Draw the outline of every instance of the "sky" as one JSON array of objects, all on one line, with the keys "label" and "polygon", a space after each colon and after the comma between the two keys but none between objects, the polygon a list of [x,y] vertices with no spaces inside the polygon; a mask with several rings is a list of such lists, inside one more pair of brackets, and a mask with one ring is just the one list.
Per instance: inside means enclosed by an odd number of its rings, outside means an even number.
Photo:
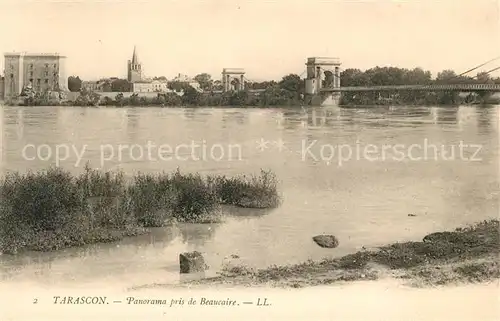
[{"label": "sky", "polygon": [[[354,68],[366,69],[376,66],[392,66],[408,68],[421,67],[435,74],[444,69],[452,69],[459,73],[500,55],[500,0],[423,0],[405,1],[375,0],[371,1],[299,0],[110,0],[0,0],[0,52],[58,52],[67,56],[66,67],[67,75],[76,75],[85,80],[94,80],[104,77],[126,77],[127,65],[135,44],[146,76],[165,76],[170,79],[180,73],[192,76],[205,71],[218,80],[223,68],[244,68],[248,80],[276,80],[289,73],[303,74],[307,57],[319,56],[340,58],[343,69]],[[480,69],[487,70],[500,66],[500,59]]]}]

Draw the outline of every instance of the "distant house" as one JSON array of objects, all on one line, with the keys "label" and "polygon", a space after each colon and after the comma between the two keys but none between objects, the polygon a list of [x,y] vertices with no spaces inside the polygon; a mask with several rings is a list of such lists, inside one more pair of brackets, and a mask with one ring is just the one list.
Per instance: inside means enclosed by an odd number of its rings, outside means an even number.
[{"label": "distant house", "polygon": [[82,84],[82,89],[85,89],[89,91],[102,92],[112,92],[111,88],[112,78],[108,79],[103,79],[95,81],[83,81]]},{"label": "distant house", "polygon": [[151,81],[147,80],[143,80],[139,81],[135,81],[131,83],[131,91],[135,93],[136,92],[154,92],[153,85]]},{"label": "distant house", "polygon": [[200,84],[195,80],[186,75],[180,74],[179,72],[178,76],[171,80],[171,82],[184,83],[189,85],[198,91],[200,92],[204,91],[201,88]]}]

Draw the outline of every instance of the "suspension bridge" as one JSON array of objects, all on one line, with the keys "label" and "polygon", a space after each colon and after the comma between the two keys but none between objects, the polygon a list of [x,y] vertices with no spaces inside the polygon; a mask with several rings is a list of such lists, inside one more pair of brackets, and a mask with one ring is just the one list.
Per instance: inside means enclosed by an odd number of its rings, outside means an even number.
[{"label": "suspension bridge", "polygon": [[[311,105],[338,105],[342,92],[372,92],[425,91],[468,92],[500,92],[500,84],[490,83],[452,83],[488,64],[500,59],[500,56],[482,63],[467,70],[447,80],[447,83],[437,84],[390,85],[376,86],[378,85],[364,86],[341,86],[340,75],[340,68],[341,64],[338,58],[320,57],[314,57],[308,58],[304,72],[298,76],[302,79],[304,75],[306,102]],[[253,82],[246,78],[244,70],[235,68],[225,68],[222,74],[223,91],[236,90],[243,90],[245,87],[245,83]],[[499,66],[481,74],[489,75],[500,68]],[[256,89],[248,91],[257,93],[264,91],[264,89]],[[473,80],[478,75],[468,78]]]}]

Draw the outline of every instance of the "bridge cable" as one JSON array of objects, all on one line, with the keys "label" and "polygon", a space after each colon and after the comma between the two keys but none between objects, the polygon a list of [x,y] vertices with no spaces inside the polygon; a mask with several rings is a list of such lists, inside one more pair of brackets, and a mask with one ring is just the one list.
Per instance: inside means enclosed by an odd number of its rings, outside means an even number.
[{"label": "bridge cable", "polygon": [[[500,69],[500,65],[499,67],[497,67],[488,71],[487,71],[483,73],[488,75],[493,72]],[[473,79],[478,77],[478,75],[475,76],[471,78],[473,78]]]},{"label": "bridge cable", "polygon": [[[500,59],[500,56],[499,56],[477,66],[450,79],[448,80],[452,80],[457,78],[469,72],[479,68],[493,61]],[[490,73],[500,69],[500,67],[497,67],[488,71],[484,72],[486,74],[490,74]],[[338,76],[334,73],[332,71],[332,75],[335,77],[341,78],[341,76],[339,74]],[[320,70],[323,72],[328,71],[330,70],[326,70],[320,67]],[[477,74],[476,76],[470,77],[473,78],[477,78]]]},{"label": "bridge cable", "polygon": [[493,61],[500,59],[500,56],[498,56],[483,63],[462,73],[450,79],[451,80],[462,76],[483,66]]}]

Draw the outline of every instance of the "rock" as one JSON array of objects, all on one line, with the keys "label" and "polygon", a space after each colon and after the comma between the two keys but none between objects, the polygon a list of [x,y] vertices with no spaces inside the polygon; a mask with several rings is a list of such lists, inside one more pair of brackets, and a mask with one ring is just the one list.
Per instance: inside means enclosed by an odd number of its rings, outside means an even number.
[{"label": "rock", "polygon": [[192,251],[194,252],[189,252],[181,253],[179,256],[180,269],[180,273],[193,273],[202,272],[207,269],[204,258],[201,253],[197,251]]},{"label": "rock", "polygon": [[340,244],[339,243],[336,237],[332,235],[319,235],[313,237],[313,241],[321,247],[326,248],[334,248],[338,246]]}]

